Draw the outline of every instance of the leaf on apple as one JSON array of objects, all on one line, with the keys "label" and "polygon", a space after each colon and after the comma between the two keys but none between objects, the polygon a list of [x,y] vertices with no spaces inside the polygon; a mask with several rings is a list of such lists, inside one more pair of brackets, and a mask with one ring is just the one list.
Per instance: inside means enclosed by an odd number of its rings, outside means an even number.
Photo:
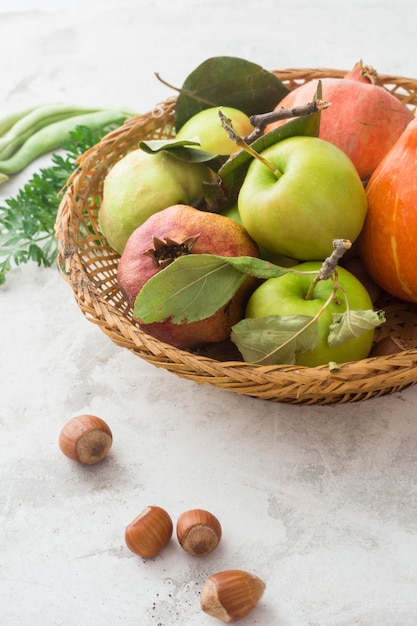
[{"label": "leaf on apple", "polygon": [[141,319],[143,323],[160,322],[170,317],[173,323],[188,323],[208,318],[223,306],[228,303],[248,275],[260,278],[277,277],[290,270],[257,258],[248,256],[236,257],[227,257],[209,254],[190,254],[178,258],[147,281],[136,298],[134,308],[134,316]]},{"label": "leaf on apple", "polygon": [[206,60],[193,70],[184,81],[176,103],[174,122],[177,132],[187,120],[200,111],[213,106],[227,106],[236,108],[249,115],[267,112],[273,109],[290,90],[271,72],[254,63],[238,57],[226,56],[216,56]]},{"label": "leaf on apple", "polygon": [[232,327],[231,340],[236,345],[246,362],[262,365],[292,364],[296,363],[296,353],[312,350],[316,347],[318,339],[318,321],[311,322],[313,318],[302,315],[281,316],[273,315],[255,319],[245,318]]},{"label": "leaf on apple", "polygon": [[333,321],[329,328],[328,343],[330,347],[334,347],[352,338],[358,337],[368,330],[382,325],[386,320],[384,312],[380,310],[376,311],[372,310],[348,310],[342,313],[333,313]]},{"label": "leaf on apple", "polygon": [[200,144],[197,139],[176,140],[176,139],[140,141],[139,145],[140,149],[149,154],[155,154],[161,151],[166,151],[174,157],[184,162],[203,163],[208,163],[217,171],[224,162],[224,158],[222,159],[213,153],[197,148]]},{"label": "leaf on apple", "polygon": [[[207,204],[212,211],[217,212],[229,204],[236,202],[237,198],[250,164],[254,157],[243,148],[230,156],[218,171],[217,181],[204,185],[204,194]],[[259,153],[280,141],[293,136],[307,136],[318,137],[320,128],[320,112],[295,118],[263,135],[250,144],[251,148]]]}]

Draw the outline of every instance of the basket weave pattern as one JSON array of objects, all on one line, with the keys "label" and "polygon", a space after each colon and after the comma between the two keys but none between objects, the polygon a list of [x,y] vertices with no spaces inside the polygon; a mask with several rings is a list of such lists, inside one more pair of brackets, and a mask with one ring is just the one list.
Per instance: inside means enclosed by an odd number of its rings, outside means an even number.
[{"label": "basket weave pattern", "polygon": [[[417,381],[417,306],[388,297],[378,305],[386,312],[387,321],[377,332],[377,339],[390,335],[404,339],[412,348],[400,353],[382,357],[375,357],[340,365],[339,369],[330,372],[327,365],[311,368],[284,365],[270,366],[259,366],[237,361],[221,361],[180,350],[157,340],[141,331],[132,320],[132,313],[117,286],[117,263],[119,257],[99,232],[97,217],[102,195],[103,181],[110,167],[130,150],[136,148],[141,140],[158,139],[171,137],[174,115],[175,97],[162,103],[151,112],[128,120],[123,126],[109,134],[81,157],[78,168],[70,179],[59,209],[56,222],[56,233],[58,244],[58,265],[62,275],[71,287],[78,306],[89,321],[96,324],[117,345],[127,349],[157,367],[161,367],[181,377],[199,383],[208,383],[225,390],[270,401],[298,404],[328,404],[352,402],[399,391]],[[346,71],[327,69],[289,69],[273,72],[291,89],[313,78],[342,77]],[[417,104],[417,80],[380,74],[380,82],[413,110]]]}]

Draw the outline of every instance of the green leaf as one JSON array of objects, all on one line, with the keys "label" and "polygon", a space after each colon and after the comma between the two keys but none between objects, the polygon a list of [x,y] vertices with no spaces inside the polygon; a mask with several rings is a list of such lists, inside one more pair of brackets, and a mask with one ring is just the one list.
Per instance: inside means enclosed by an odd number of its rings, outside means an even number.
[{"label": "green leaf", "polygon": [[280,276],[288,271],[292,271],[291,268],[282,267],[265,260],[258,258],[249,256],[231,257],[227,257],[216,255],[209,255],[216,258],[220,261],[229,264],[238,271],[257,278],[266,279]]},{"label": "green leaf", "polygon": [[318,321],[310,323],[313,318],[301,315],[283,316],[270,315],[266,317],[254,319],[248,318],[242,320],[232,328],[231,339],[241,353],[246,362],[265,365],[288,364],[295,364],[296,352],[303,352],[314,349],[318,340]]},{"label": "green leaf", "polygon": [[206,60],[191,72],[185,80],[176,102],[174,123],[177,131],[181,128],[186,121],[201,110],[215,106],[227,106],[236,108],[250,115],[271,111],[290,90],[271,72],[254,63],[238,57],[226,56],[216,56]]},{"label": "green leaf", "polygon": [[[226,206],[236,201],[249,167],[254,157],[243,148],[231,155],[218,171],[218,180],[205,186],[204,196],[210,209],[215,212],[220,211]],[[258,153],[283,140],[293,136],[318,136],[320,128],[320,112],[312,114],[294,118],[281,125],[255,140],[250,147]],[[207,186],[211,188],[206,190]]]},{"label": "green leaf", "polygon": [[199,149],[200,144],[198,140],[178,140],[173,139],[169,140],[157,140],[141,141],[138,146],[145,152],[149,154],[155,154],[161,151],[166,151],[174,157],[181,161],[198,163],[211,162],[217,158],[216,154]]},{"label": "green leaf", "polygon": [[117,127],[116,122],[96,130],[83,126],[77,126],[62,144],[64,154],[52,153],[51,164],[33,175],[17,192],[16,196],[6,199],[0,209],[0,285],[5,283],[8,272],[15,266],[34,261],[40,266],[49,267],[55,263],[57,255],[57,243],[55,235],[55,224],[58,207],[62,199],[60,192],[77,166],[76,160],[87,150],[99,142],[104,135]]},{"label": "green leaf", "polygon": [[160,322],[170,317],[174,323],[192,322],[205,319],[227,304],[248,275],[264,279],[278,276],[290,270],[276,266],[269,262],[249,256],[235,257],[227,257],[209,254],[190,254],[178,258],[146,282],[136,298],[134,308],[134,316],[140,319],[143,323]]},{"label": "green leaf", "polygon": [[329,328],[328,343],[330,347],[336,346],[352,338],[358,337],[368,330],[379,326],[386,321],[384,312],[371,310],[348,310],[343,313],[333,313],[333,321]]},{"label": "green leaf", "polygon": [[209,255],[200,255],[192,254],[177,259],[146,282],[136,299],[134,307],[134,316],[140,319],[143,323],[159,322],[171,317],[172,322],[177,324],[194,322],[209,317],[226,304],[247,277],[227,263]]}]

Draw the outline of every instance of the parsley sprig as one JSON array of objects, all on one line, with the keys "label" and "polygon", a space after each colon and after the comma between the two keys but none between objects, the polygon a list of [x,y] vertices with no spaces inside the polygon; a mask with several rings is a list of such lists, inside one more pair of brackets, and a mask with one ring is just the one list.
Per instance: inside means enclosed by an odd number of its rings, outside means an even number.
[{"label": "parsley sprig", "polygon": [[112,124],[95,131],[85,126],[77,126],[62,145],[63,153],[55,153],[51,155],[51,165],[34,174],[28,182],[18,191],[17,195],[4,201],[4,206],[0,206],[0,285],[5,284],[7,273],[14,267],[34,260],[39,266],[50,267],[55,262],[57,255],[57,246],[54,229],[57,212],[61,199],[60,191],[76,168],[75,160],[99,141],[104,135],[118,125]]}]

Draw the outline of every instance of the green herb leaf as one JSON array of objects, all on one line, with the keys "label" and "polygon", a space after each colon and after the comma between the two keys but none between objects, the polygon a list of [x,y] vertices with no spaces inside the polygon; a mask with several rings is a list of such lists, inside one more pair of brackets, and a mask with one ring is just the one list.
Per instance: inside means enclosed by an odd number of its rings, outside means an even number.
[{"label": "green herb leaf", "polygon": [[64,154],[55,153],[51,155],[51,166],[42,169],[31,178],[18,192],[16,196],[5,200],[4,205],[0,207],[0,285],[5,283],[7,274],[13,266],[35,261],[39,266],[49,267],[55,262],[57,255],[57,244],[54,231],[57,212],[61,200],[60,191],[76,168],[75,160],[99,141],[106,134],[116,127],[115,123],[94,131],[87,127],[80,126],[70,133],[68,140],[63,143]]},{"label": "green herb leaf", "polygon": [[310,323],[313,318],[304,315],[282,316],[271,315],[266,317],[255,319],[246,318],[242,320],[232,328],[231,339],[241,353],[246,362],[265,365],[288,364],[295,364],[296,352],[303,352],[315,349],[318,339],[318,321]]},{"label": "green herb leaf", "polygon": [[183,83],[181,92],[177,99],[175,110],[175,126],[178,131],[187,120],[200,111],[209,107],[218,106],[227,106],[236,108],[250,115],[263,113],[272,110],[281,99],[288,93],[288,89],[272,72],[265,70],[260,66],[241,58],[229,56],[218,56],[207,59],[190,73]]},{"label": "green herb leaf", "polygon": [[146,323],[163,321],[170,317],[175,324],[196,321],[208,318],[223,306],[228,303],[248,275],[264,279],[279,276],[291,269],[276,266],[267,261],[249,256],[230,257],[208,254],[190,254],[178,258],[146,282],[136,298],[134,308],[134,316]]},{"label": "green herb leaf", "polygon": [[380,310],[379,311],[369,310],[348,310],[343,313],[333,313],[333,321],[329,329],[328,343],[330,348],[339,345],[349,339],[358,337],[366,331],[379,326],[386,321],[384,312]]}]

